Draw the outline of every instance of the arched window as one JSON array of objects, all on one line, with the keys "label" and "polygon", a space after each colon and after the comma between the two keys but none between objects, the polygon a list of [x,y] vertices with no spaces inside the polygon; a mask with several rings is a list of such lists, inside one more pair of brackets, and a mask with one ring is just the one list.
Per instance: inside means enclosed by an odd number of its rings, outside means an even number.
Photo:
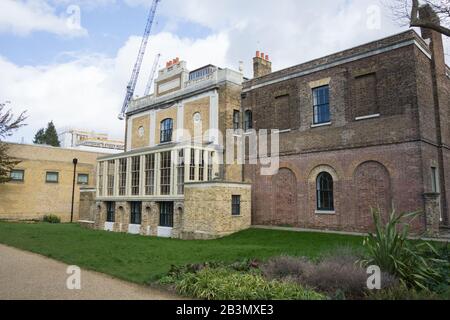
[{"label": "arched window", "polygon": [[166,119],[161,122],[160,139],[160,143],[167,143],[172,141],[173,125],[173,120],[171,119]]},{"label": "arched window", "polygon": [[320,211],[334,211],[334,207],[333,184],[333,178],[328,172],[323,172],[318,175],[317,180],[317,209]]},{"label": "arched window", "polygon": [[247,110],[245,113],[244,120],[244,129],[245,131],[249,131],[249,130],[253,129],[253,117],[252,112],[251,110]]}]

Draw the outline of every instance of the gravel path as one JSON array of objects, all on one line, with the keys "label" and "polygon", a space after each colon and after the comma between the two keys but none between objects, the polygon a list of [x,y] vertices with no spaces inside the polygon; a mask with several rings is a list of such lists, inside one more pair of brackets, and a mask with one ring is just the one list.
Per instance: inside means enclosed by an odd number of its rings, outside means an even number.
[{"label": "gravel path", "polygon": [[169,300],[180,299],[177,296],[151,288],[144,287],[115,279],[103,274],[84,270],[81,270],[81,290],[68,290],[66,282],[70,276],[67,272],[68,265],[31,253],[22,251],[2,245],[0,245],[0,300],[9,300],[13,299],[26,300],[59,300]]}]

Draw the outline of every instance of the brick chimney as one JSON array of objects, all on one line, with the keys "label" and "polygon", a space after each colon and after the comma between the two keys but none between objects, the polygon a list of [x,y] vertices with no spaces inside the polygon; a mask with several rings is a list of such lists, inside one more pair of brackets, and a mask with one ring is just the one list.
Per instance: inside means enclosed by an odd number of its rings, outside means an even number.
[{"label": "brick chimney", "polygon": [[269,56],[257,50],[256,55],[253,59],[253,63],[254,77],[255,78],[261,77],[266,75],[272,73],[272,63],[269,59]]}]

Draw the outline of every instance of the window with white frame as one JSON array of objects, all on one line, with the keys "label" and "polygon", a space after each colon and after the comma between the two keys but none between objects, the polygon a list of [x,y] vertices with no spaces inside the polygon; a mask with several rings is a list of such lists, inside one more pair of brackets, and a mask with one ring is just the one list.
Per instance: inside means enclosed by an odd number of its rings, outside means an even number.
[{"label": "window with white frame", "polygon": [[180,149],[178,153],[177,173],[177,194],[180,195],[184,194],[185,171],[185,164],[184,149]]},{"label": "window with white frame", "polygon": [[127,168],[127,158],[123,158],[119,160],[119,195],[121,196],[125,196],[126,194],[126,188]]},{"label": "window with white frame", "polygon": [[171,152],[169,151],[165,152],[163,152],[159,155],[161,155],[161,167],[160,171],[161,177],[160,183],[161,191],[161,195],[170,195],[171,191],[171,165],[172,167]]},{"label": "window with white frame", "polygon": [[134,195],[139,195],[140,193],[140,156],[135,156],[137,157],[132,157],[131,176],[131,194]]},{"label": "window with white frame", "polygon": [[115,161],[113,160],[111,160],[107,162],[107,195],[109,196],[113,196],[114,194],[115,166]]},{"label": "window with white frame", "polygon": [[150,154],[145,156],[145,194],[148,195],[154,195],[155,193],[155,154]]},{"label": "window with white frame", "polygon": [[190,181],[195,181],[195,171],[196,167],[195,160],[195,149],[190,149]]},{"label": "window with white frame", "polygon": [[99,162],[98,167],[98,192],[101,197],[103,194],[103,182],[104,162]]}]

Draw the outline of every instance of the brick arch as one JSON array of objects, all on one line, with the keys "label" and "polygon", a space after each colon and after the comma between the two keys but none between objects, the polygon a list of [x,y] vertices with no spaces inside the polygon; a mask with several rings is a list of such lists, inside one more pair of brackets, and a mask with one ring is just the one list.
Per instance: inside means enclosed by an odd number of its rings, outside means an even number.
[{"label": "brick arch", "polygon": [[280,168],[277,175],[274,176],[272,181],[275,199],[275,213],[273,219],[273,223],[277,225],[295,225],[297,222],[297,199],[298,195],[297,188],[297,178],[295,173],[290,168]]},{"label": "brick arch", "polygon": [[332,167],[328,165],[319,165],[312,169],[308,177],[308,180],[309,182],[314,184],[315,186],[317,178],[320,173],[325,172],[329,173],[332,177],[334,182],[339,181],[339,177],[335,169]]},{"label": "brick arch", "polygon": [[373,220],[371,208],[380,210],[383,219],[387,219],[392,209],[391,184],[391,179],[388,169],[382,164],[375,161],[368,161],[359,165],[355,170],[353,178],[354,179],[355,197],[355,205],[358,209],[355,219],[355,225],[360,229],[365,231],[369,230],[373,230]]}]

